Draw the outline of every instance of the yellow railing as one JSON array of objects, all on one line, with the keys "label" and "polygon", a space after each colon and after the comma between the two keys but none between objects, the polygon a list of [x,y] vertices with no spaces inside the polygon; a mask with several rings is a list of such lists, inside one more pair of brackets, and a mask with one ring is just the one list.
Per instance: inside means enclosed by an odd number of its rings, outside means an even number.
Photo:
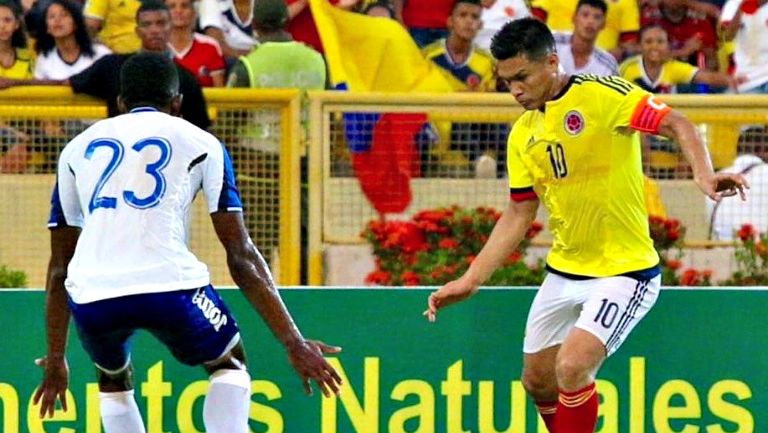
[{"label": "yellow railing", "polygon": [[[300,157],[302,153],[300,114],[301,95],[298,90],[204,89],[205,95],[213,122],[212,131],[224,141],[240,171],[238,175],[250,228],[264,236],[254,236],[254,240],[275,265],[276,276],[281,285],[295,285],[300,283]],[[72,134],[60,126],[75,123],[80,130],[106,115],[105,105],[100,100],[81,95],[74,95],[68,87],[19,87],[0,91],[0,126],[18,142],[4,143],[5,150],[15,147],[26,147],[20,161],[2,161],[7,173],[0,176],[0,263],[26,272],[33,287],[43,287],[48,254],[48,237],[45,223],[49,209],[50,189],[54,183],[53,167],[60,148]],[[190,231],[190,244],[201,259],[209,265],[215,283],[228,285],[233,284],[227,272],[225,255],[216,238],[203,206],[198,202]],[[275,122],[269,136],[246,140],[241,139],[251,127]],[[270,152],[267,159],[259,149],[261,139],[277,141],[277,152]],[[258,229],[266,222],[274,225],[276,229]],[[54,145],[50,143],[53,135],[63,132]]]}]

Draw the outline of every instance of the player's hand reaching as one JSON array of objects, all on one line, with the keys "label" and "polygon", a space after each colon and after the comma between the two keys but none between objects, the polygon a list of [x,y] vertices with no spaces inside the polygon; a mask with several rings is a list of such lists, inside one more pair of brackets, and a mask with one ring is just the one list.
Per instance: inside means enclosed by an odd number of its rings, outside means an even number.
[{"label": "player's hand reaching", "polygon": [[69,371],[65,357],[57,357],[53,358],[43,357],[35,360],[35,364],[43,368],[44,371],[42,383],[35,393],[33,400],[34,404],[40,403],[40,417],[53,416],[57,400],[61,402],[62,409],[67,412],[66,393],[68,386]]},{"label": "player's hand reaching", "polygon": [[749,189],[749,185],[743,175],[730,173],[715,173],[712,177],[703,179],[697,179],[696,181],[700,189],[709,197],[718,203],[722,198],[732,196],[739,194],[742,200],[746,200],[746,190]]},{"label": "player's hand reaching", "polygon": [[325,396],[330,397],[332,393],[338,395],[339,390],[342,380],[334,368],[327,362],[323,356],[325,354],[335,354],[341,352],[341,348],[336,346],[331,346],[319,341],[302,339],[287,347],[289,359],[293,367],[301,378],[305,391],[308,395],[312,395],[312,390],[311,381],[314,380]]},{"label": "player's hand reaching", "polygon": [[465,277],[461,277],[446,284],[438,290],[429,295],[428,302],[428,307],[423,314],[431,323],[436,320],[437,311],[442,308],[463,300],[471,296],[479,289],[478,285],[467,281]]}]

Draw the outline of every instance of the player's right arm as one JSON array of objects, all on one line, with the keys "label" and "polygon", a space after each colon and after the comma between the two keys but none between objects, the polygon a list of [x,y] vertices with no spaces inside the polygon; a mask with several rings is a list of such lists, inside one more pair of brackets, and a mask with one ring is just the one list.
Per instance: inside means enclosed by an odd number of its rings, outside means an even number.
[{"label": "player's right arm", "polygon": [[204,162],[203,186],[211,214],[211,218],[217,235],[226,252],[228,268],[233,279],[251,305],[258,313],[276,337],[286,349],[290,362],[301,378],[306,392],[311,395],[310,380],[314,380],[327,397],[332,392],[338,395],[338,386],[341,382],[340,376],[323,357],[323,353],[337,353],[342,349],[304,338],[282,300],[265,260],[252,241],[245,226],[242,215],[242,207],[236,185],[231,160],[222,145],[221,150],[207,153]]},{"label": "player's right arm", "polygon": [[431,294],[428,300],[428,309],[424,312],[429,321],[434,321],[438,310],[465,299],[476,293],[482,283],[486,281],[495,270],[499,268],[520,243],[535,218],[539,204],[539,199],[529,199],[520,202],[511,200],[494,227],[492,232],[484,246],[467,271],[458,279],[450,282]]},{"label": "player's right arm", "polygon": [[507,163],[510,186],[510,200],[485,244],[466,272],[459,278],[448,283],[429,296],[427,309],[424,313],[429,321],[434,321],[438,310],[467,298],[476,293],[479,288],[519,245],[536,216],[539,204],[539,200],[533,189],[533,178],[523,162],[519,151],[514,143],[527,143],[529,138],[525,135],[523,122],[518,120],[510,134]]}]

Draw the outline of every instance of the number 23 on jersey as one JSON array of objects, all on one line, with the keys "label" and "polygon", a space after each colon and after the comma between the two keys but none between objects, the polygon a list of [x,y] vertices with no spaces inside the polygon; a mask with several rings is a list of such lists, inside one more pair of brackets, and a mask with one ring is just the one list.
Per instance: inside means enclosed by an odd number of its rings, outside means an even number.
[{"label": "number 23 on jersey", "polygon": [[[129,148],[133,151],[141,152],[148,147],[156,147],[159,151],[159,157],[156,161],[146,165],[145,172],[155,180],[155,186],[152,192],[144,197],[140,197],[132,190],[123,191],[122,198],[125,203],[137,209],[146,209],[156,206],[164,195],[166,188],[166,180],[161,171],[167,166],[172,154],[170,143],[166,139],[159,137],[149,137],[138,141]],[[89,213],[93,213],[98,208],[109,208],[113,209],[117,207],[117,197],[101,196],[101,191],[118,168],[122,162],[126,151],[124,145],[118,140],[107,138],[100,138],[89,143],[85,151],[84,158],[91,160],[95,152],[101,148],[105,151],[111,151],[112,155],[96,184],[89,203]]]}]

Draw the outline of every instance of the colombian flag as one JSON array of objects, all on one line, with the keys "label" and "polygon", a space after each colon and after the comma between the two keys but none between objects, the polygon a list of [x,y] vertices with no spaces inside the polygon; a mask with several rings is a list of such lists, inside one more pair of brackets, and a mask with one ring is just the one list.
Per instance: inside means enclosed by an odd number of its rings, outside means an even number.
[{"label": "colombian flag", "polygon": [[[310,0],[310,5],[324,49],[331,85],[335,89],[356,92],[376,91],[389,92],[451,92],[452,88],[432,62],[425,59],[407,31],[397,21],[348,12],[331,5],[328,0]],[[425,113],[344,113],[346,137],[353,156],[353,165],[363,191],[379,214],[403,212],[411,202],[410,178],[419,174],[420,161],[414,138],[428,121]]]}]

